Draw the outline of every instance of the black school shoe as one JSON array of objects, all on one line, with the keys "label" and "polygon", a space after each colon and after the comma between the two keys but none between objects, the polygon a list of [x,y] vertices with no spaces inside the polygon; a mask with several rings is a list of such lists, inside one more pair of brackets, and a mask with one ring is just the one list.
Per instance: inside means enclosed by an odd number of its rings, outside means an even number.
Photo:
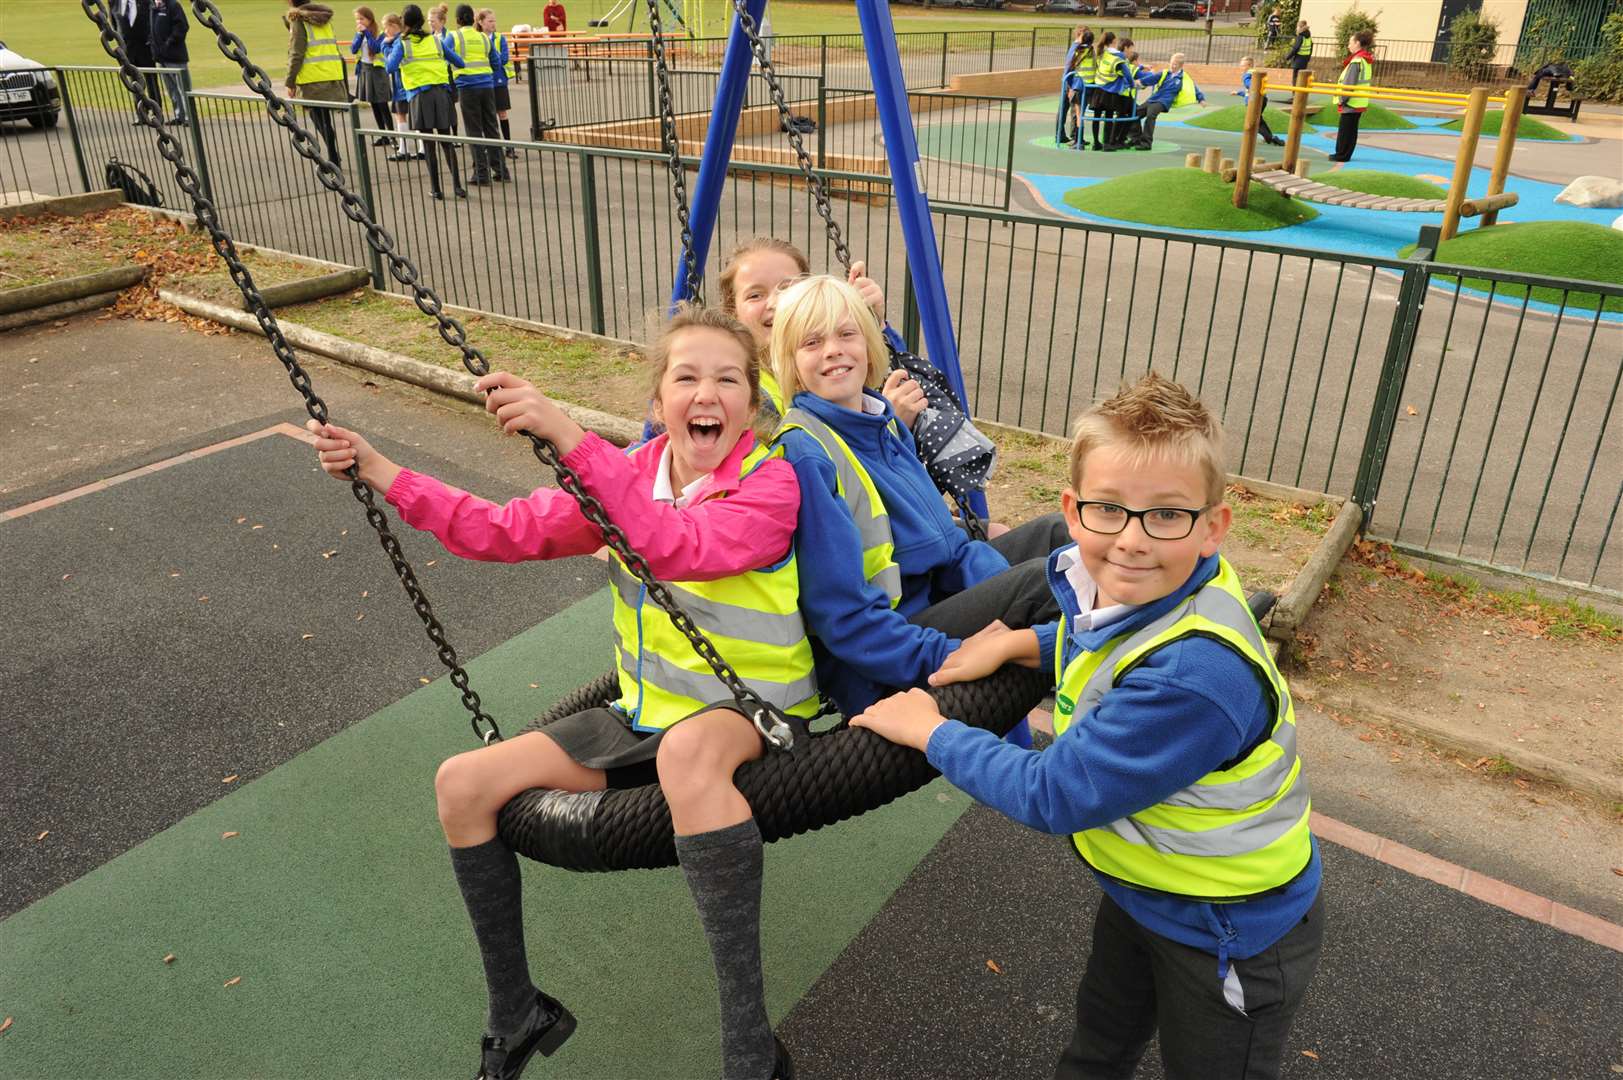
[{"label": "black school shoe", "polygon": [[775,1062],[771,1080],[794,1080],[795,1073],[792,1060],[786,1047],[781,1040],[774,1036],[775,1050]]},{"label": "black school shoe", "polygon": [[474,1080],[517,1080],[536,1051],[547,1057],[556,1052],[575,1030],[577,1020],[560,1002],[541,991],[537,991],[536,1001],[526,1024],[516,1033],[508,1037],[484,1036],[481,1042],[481,1068]]}]

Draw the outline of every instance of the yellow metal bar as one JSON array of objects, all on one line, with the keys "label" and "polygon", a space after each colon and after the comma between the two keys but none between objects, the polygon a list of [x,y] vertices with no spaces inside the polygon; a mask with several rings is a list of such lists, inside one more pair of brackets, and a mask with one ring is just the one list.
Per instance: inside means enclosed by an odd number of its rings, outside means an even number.
[{"label": "yellow metal bar", "polygon": [[1488,97],[1488,89],[1479,87],[1471,91],[1466,114],[1463,121],[1455,167],[1446,202],[1440,238],[1445,241],[1453,238],[1457,233],[1462,207],[1466,197]]},{"label": "yellow metal bar", "polygon": [[[1407,101],[1416,103],[1465,106],[1469,101],[1468,95],[1429,91],[1331,83],[1310,82],[1306,85],[1276,86],[1274,90],[1302,95],[1317,93],[1334,97],[1367,96],[1373,99]],[[1504,96],[1486,98],[1490,104],[1507,104],[1509,99]]]},{"label": "yellow metal bar", "polygon": [[[1515,87],[1505,93],[1508,100],[1503,113],[1496,157],[1487,192],[1489,198],[1503,193],[1517,137],[1517,131],[1528,93],[1524,87]],[[1478,227],[1485,228],[1496,224],[1499,207],[1493,207],[1483,214]]]}]

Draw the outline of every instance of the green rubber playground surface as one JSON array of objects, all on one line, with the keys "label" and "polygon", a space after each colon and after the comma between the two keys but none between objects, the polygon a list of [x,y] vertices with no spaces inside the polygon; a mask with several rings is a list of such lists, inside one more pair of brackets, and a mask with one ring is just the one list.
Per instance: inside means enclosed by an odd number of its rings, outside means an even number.
[{"label": "green rubber playground surface", "polygon": [[[1550,125],[1534,117],[1522,116],[1517,123],[1516,135],[1518,139],[1533,139],[1569,142],[1569,136]],[[1503,126],[1504,112],[1500,111],[1489,111],[1484,114],[1481,136],[1497,138],[1500,134]],[[1457,118],[1441,125],[1442,129],[1457,132],[1463,130],[1463,118]]]},{"label": "green rubber playground surface", "polygon": [[1302,223],[1318,216],[1318,211],[1305,201],[1288,199],[1261,184],[1252,186],[1247,209],[1233,207],[1233,185],[1212,174],[1181,166],[1149,171],[1072,190],[1065,195],[1066,203],[1089,214],[1152,225],[1175,225],[1182,228],[1263,231]]},{"label": "green rubber playground surface", "polygon": [[[435,818],[431,779],[439,760],[472,744],[454,689],[442,678],[339,733],[0,923],[0,1003],[14,1024],[0,1045],[0,1072],[9,1077],[447,1077],[471,1072],[484,1013],[483,973]],[[679,870],[582,875],[525,864],[527,932],[532,970],[541,984],[568,1003],[582,1024],[547,1074],[581,1078],[715,1076],[718,1022],[710,958]],[[767,849],[764,938],[769,1004],[776,1021],[798,1000],[968,806],[968,799],[939,782],[883,810]],[[600,673],[608,652],[609,596],[600,590],[467,665],[492,714],[514,721]]]}]

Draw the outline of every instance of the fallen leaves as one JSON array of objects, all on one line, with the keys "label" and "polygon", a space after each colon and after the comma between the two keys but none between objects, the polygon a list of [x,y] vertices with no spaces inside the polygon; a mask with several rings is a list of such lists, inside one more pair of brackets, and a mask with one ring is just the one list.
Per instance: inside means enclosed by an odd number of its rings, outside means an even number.
[{"label": "fallen leaves", "polygon": [[0,1034],[2,1034],[12,1027],[13,1023],[13,1018],[9,1016],[6,1016],[3,1021],[0,1021]]},{"label": "fallen leaves", "polygon": [[226,840],[238,837],[241,834],[237,831],[227,831],[222,834],[221,839]]},{"label": "fallen leaves", "polygon": [[163,957],[162,961],[165,965],[169,965],[173,964],[177,957],[172,952],[167,954]]},{"label": "fallen leaves", "polygon": [[239,774],[232,774],[225,777],[221,780],[221,784],[229,784],[234,782],[239,779]]},{"label": "fallen leaves", "polygon": [[44,840],[49,834],[50,830],[42,830],[36,837],[36,843]]},{"label": "fallen leaves", "polygon": [[1307,1057],[1316,1061],[1320,1059],[1320,1055],[1312,1050],[1308,1049],[1301,1050],[1301,1055]]},{"label": "fallen leaves", "polygon": [[230,988],[236,986],[242,982],[242,976],[236,976],[227,980],[223,983],[224,988]]},{"label": "fallen leaves", "polygon": [[999,975],[1003,974],[1002,968],[992,959],[986,959],[986,967],[993,973]]}]

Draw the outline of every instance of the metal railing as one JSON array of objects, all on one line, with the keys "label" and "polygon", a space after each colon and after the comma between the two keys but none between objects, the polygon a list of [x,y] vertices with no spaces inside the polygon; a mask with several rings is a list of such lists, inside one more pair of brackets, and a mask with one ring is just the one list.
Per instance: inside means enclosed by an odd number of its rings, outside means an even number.
[{"label": "metal railing", "polygon": [[[1623,495],[1623,427],[1616,418],[1623,357],[1623,287],[1445,266],[1421,259],[1370,258],[954,205],[934,191],[933,217],[971,410],[989,420],[1063,436],[1077,410],[1151,367],[1190,384],[1217,411],[1229,435],[1230,468],[1244,475],[1352,496],[1367,507],[1372,532],[1425,554],[1623,593],[1618,515]],[[513,182],[474,189],[470,200],[430,201],[422,162],[391,160],[395,135],[359,125],[354,108],[305,104],[333,118],[346,174],[381,222],[450,303],[623,338],[641,338],[670,293],[677,238],[665,160],[659,153],[534,142],[495,144],[514,151]],[[240,95],[194,94],[188,147],[233,232],[246,241],[372,269],[377,287],[398,290],[280,131],[264,121],[257,100]],[[705,274],[712,280],[733,245],[760,234],[801,245],[817,268],[833,268],[832,249],[797,169],[753,162],[736,168],[724,192]],[[885,289],[892,319],[916,340],[916,318],[887,176],[824,170],[848,245]],[[130,127],[128,100],[96,99],[99,75],[64,68],[81,154],[93,164],[114,149],[149,171],[172,206],[184,206],[146,131]],[[412,141],[456,144],[465,167],[477,139],[412,135]]]},{"label": "metal railing", "polygon": [[21,202],[29,193],[54,194],[90,189],[87,165],[78,152],[80,143],[71,136],[75,114],[63,104],[70,99],[61,68],[35,67],[0,72],[0,206],[13,199]]}]

